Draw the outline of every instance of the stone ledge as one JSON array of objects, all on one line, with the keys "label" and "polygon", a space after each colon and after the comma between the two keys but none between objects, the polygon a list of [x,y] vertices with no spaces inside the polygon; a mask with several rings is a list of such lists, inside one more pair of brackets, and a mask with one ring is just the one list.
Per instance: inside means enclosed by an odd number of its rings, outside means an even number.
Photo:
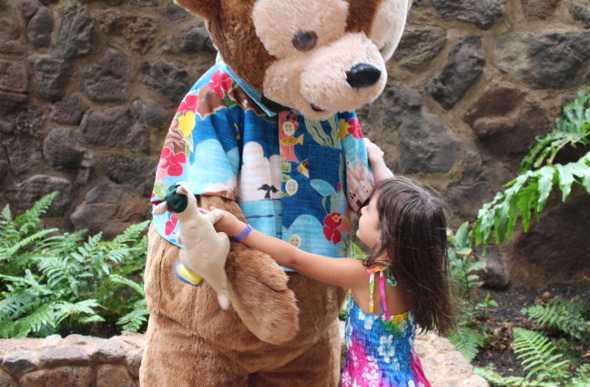
[{"label": "stone ledge", "polygon": [[[139,369],[145,343],[144,334],[128,333],[108,339],[73,334],[63,338],[57,334],[41,339],[0,339],[0,386],[6,387],[66,385],[71,387],[84,386],[117,386],[130,387],[139,386]],[[426,375],[433,387],[488,387],[487,382],[479,376],[473,374],[473,368],[448,340],[431,333],[416,336],[415,350],[422,362]],[[343,345],[343,356],[347,353]]]}]

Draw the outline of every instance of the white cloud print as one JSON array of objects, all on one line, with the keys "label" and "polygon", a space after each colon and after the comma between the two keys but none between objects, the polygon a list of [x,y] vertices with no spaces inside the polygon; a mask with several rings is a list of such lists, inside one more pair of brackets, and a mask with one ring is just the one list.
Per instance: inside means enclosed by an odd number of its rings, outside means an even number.
[{"label": "white cloud print", "polygon": [[257,201],[270,198],[279,199],[281,194],[280,190],[281,186],[280,160],[279,155],[274,155],[267,159],[260,144],[256,142],[248,142],[244,147],[242,153],[243,164],[240,172],[239,181],[239,196],[242,201]]}]

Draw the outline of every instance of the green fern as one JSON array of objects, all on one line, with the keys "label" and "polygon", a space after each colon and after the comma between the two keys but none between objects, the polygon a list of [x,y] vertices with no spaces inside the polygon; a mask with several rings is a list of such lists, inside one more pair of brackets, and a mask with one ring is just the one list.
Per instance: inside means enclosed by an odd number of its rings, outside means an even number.
[{"label": "green fern", "polygon": [[518,327],[513,328],[514,338],[514,352],[517,353],[517,358],[522,359],[522,364],[525,371],[529,371],[525,378],[539,382],[543,381],[551,383],[560,383],[565,381],[570,376],[569,367],[569,362],[563,359],[562,354],[554,354],[556,347],[547,337],[537,332]]},{"label": "green fern", "polygon": [[111,282],[121,284],[127,286],[136,292],[140,296],[134,304],[130,312],[123,316],[117,321],[117,325],[121,326],[123,332],[136,332],[146,323],[149,312],[145,298],[143,286],[129,279],[116,274],[112,274],[109,279]]},{"label": "green fern", "polygon": [[467,325],[460,324],[457,332],[447,338],[456,348],[466,358],[468,362],[472,362],[479,352],[484,343],[484,335],[476,329],[474,329]]},{"label": "green fern", "polygon": [[492,232],[497,243],[502,243],[511,239],[519,213],[524,231],[528,231],[532,215],[538,216],[539,212],[543,210],[554,185],[558,185],[562,192],[562,201],[566,200],[569,196],[573,184],[583,187],[590,195],[590,152],[577,161],[564,165],[546,166],[534,171],[528,171],[506,184],[507,189],[503,192],[497,193],[492,201],[481,207],[477,219],[473,224],[472,233],[475,237],[476,244],[483,244],[484,247],[492,241]]},{"label": "green fern", "polygon": [[548,301],[545,306],[535,305],[521,310],[522,313],[528,314],[531,319],[536,319],[538,324],[545,329],[557,329],[578,340],[583,343],[590,344],[590,309],[585,303],[569,301],[561,298],[555,298]]},{"label": "green fern", "polygon": [[551,132],[537,137],[530,149],[530,153],[521,162],[521,174],[505,185],[505,191],[497,193],[491,202],[483,205],[472,228],[471,235],[477,245],[483,244],[483,252],[486,253],[486,247],[494,238],[497,244],[511,240],[516,223],[520,217],[524,231],[528,231],[533,214],[538,219],[538,215],[544,208],[554,186],[557,185],[561,191],[561,198],[563,202],[569,197],[573,185],[578,185],[590,193],[590,151],[576,161],[565,164],[553,164],[556,155],[567,145],[574,147],[590,145],[590,89],[579,91],[576,100],[564,106],[562,116],[556,120],[555,129]]},{"label": "green fern", "polygon": [[459,287],[459,296],[463,298],[468,298],[470,291],[482,285],[482,282],[476,272],[485,268],[485,264],[481,261],[477,261],[470,246],[470,239],[468,229],[468,222],[464,222],[454,234],[452,230],[447,230],[448,247],[447,252],[449,264],[449,269],[450,275],[453,280]]},{"label": "green fern", "polygon": [[577,143],[583,146],[590,145],[590,89],[586,89],[578,91],[576,99],[572,102],[564,106],[562,116],[556,119],[555,124],[555,130],[551,132],[537,137],[534,143],[531,145],[529,154],[521,161],[521,172],[539,168],[543,165],[552,165],[555,157],[565,146],[569,145],[575,148]]},{"label": "green fern", "polygon": [[[57,229],[43,230],[40,217],[49,206],[56,193],[43,198],[19,217],[14,218],[8,206],[2,209],[0,223],[0,293],[0,337],[43,336],[73,329],[80,333],[103,322],[108,325],[113,324],[123,317],[129,315],[129,320],[123,327],[127,330],[140,329],[147,316],[143,292],[143,273],[148,240],[144,234],[148,221],[130,227],[112,241],[102,241],[100,232],[83,240],[84,230],[60,235]],[[110,280],[113,275],[121,277],[120,281]]]}]

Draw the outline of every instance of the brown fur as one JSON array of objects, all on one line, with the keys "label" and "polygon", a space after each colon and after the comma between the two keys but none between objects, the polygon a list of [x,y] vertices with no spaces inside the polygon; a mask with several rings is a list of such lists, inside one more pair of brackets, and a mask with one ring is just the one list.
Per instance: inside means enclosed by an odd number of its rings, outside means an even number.
[{"label": "brown fur", "polygon": [[[178,248],[162,239],[152,226],[149,232],[148,258],[145,276],[146,297],[151,314],[148,327],[146,347],[140,373],[141,386],[231,386],[246,385],[246,380],[257,381],[257,385],[304,385],[315,380],[311,385],[336,385],[339,375],[333,371],[339,369],[339,364],[331,364],[339,358],[340,345],[337,316],[345,295],[344,289],[320,283],[297,274],[288,275],[267,255],[248,249],[242,244],[233,242],[226,269],[232,287],[230,311],[219,309],[214,290],[206,282],[198,287],[189,286],[175,278],[173,266],[178,260]],[[200,206],[207,208],[211,205],[241,214],[235,202],[217,197],[201,197]],[[258,339],[251,331],[259,333]]]}]

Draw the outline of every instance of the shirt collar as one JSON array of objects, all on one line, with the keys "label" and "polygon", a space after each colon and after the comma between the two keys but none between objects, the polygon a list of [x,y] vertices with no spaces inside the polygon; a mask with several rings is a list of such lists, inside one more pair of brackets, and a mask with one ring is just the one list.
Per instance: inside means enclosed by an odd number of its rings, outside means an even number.
[{"label": "shirt collar", "polygon": [[256,90],[244,80],[235,74],[227,64],[223,60],[221,56],[218,53],[216,59],[216,64],[233,79],[252,100],[270,117],[276,116],[280,111],[291,110],[265,97],[259,92]]}]

